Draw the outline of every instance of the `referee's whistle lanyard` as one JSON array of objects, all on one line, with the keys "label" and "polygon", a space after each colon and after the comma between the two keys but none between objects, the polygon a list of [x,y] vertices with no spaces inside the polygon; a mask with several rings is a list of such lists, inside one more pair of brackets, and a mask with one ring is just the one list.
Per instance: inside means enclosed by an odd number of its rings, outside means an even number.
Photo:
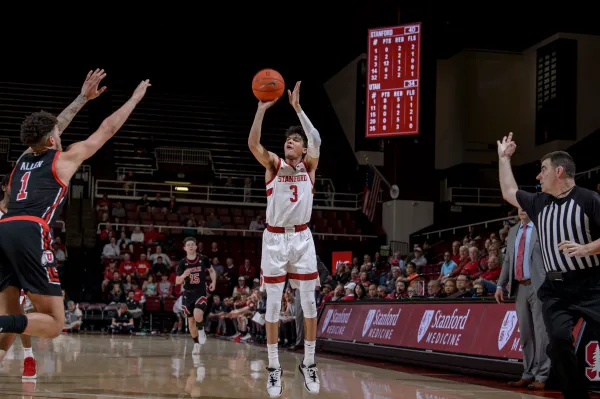
[{"label": "referee's whistle lanyard", "polygon": [[556,196],[553,198],[560,199],[564,197],[562,196],[565,196],[573,190],[575,186],[572,187],[561,193],[557,196]]}]

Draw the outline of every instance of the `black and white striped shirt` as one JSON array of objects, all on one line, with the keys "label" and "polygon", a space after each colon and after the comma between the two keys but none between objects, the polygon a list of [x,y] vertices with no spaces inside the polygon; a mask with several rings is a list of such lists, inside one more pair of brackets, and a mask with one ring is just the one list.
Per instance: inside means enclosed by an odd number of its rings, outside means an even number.
[{"label": "black and white striped shirt", "polygon": [[521,190],[517,191],[516,197],[519,204],[535,224],[538,234],[546,271],[571,272],[600,266],[600,256],[594,255],[583,257],[567,257],[558,248],[559,243],[566,240],[582,244],[587,244],[600,238],[600,195],[593,191],[576,186],[566,197],[558,199],[546,193],[529,193]]}]

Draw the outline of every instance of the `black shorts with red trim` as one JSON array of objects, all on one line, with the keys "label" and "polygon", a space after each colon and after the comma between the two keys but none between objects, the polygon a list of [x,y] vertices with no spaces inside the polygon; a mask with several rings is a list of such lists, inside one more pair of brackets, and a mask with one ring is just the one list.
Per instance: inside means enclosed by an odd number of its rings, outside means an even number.
[{"label": "black shorts with red trim", "polygon": [[10,286],[24,290],[26,294],[30,293],[51,296],[62,296],[61,286],[56,266],[56,261],[52,247],[52,239],[50,230],[47,224],[40,218],[28,216],[16,216],[0,220],[0,292]]},{"label": "black shorts with red trim", "polygon": [[208,304],[208,299],[205,291],[197,290],[193,291],[184,291],[182,301],[182,308],[184,312],[187,317],[192,317],[195,307],[203,311],[203,313],[206,309]]}]

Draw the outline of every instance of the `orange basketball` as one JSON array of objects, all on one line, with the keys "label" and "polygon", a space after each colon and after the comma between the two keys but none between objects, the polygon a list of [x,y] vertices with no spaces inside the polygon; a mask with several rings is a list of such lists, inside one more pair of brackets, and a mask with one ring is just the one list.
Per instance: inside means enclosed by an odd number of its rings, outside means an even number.
[{"label": "orange basketball", "polygon": [[280,73],[272,69],[263,69],[254,76],[252,83],[252,89],[256,98],[264,102],[275,100],[282,96],[285,90],[285,83]]}]

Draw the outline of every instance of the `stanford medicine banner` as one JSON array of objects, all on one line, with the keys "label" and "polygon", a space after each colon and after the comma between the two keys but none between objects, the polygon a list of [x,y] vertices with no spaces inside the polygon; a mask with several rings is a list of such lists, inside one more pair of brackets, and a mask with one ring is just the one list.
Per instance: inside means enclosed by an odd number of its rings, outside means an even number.
[{"label": "stanford medicine banner", "polygon": [[510,359],[522,359],[522,351],[518,323],[514,303],[501,304],[491,303],[396,303],[374,302],[339,302],[326,304],[319,320],[317,334],[318,338],[420,349]]}]

